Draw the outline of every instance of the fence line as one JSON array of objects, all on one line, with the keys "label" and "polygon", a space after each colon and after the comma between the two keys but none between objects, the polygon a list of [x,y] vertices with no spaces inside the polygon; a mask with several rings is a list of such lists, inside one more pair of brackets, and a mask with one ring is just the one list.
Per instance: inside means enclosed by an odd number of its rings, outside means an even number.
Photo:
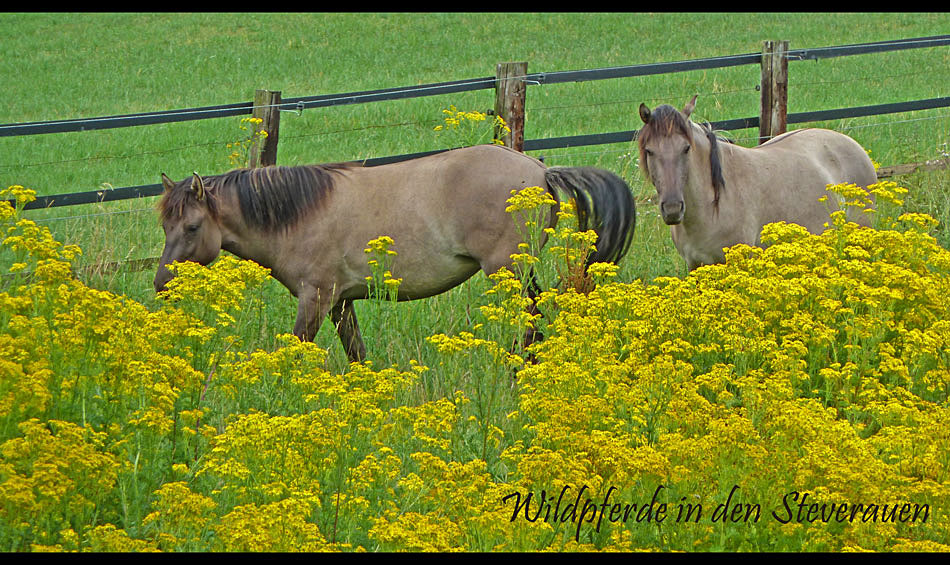
[{"label": "fence line", "polygon": [[[277,103],[239,103],[181,110],[84,119],[0,125],[0,137],[114,128],[261,113],[267,110],[292,110],[428,96],[481,89],[495,88],[498,92],[502,77],[481,78],[341,94],[309,96],[280,100],[279,92],[275,93]],[[770,50],[773,43],[784,44],[778,53],[781,66],[789,61],[812,60],[879,52],[950,45],[950,35],[937,36],[808,49],[787,49],[787,42],[765,42],[763,52],[674,62],[633,65],[584,70],[516,74],[503,77],[507,81],[525,86],[654,75],[753,64],[765,66],[767,57],[775,57]],[[785,100],[780,94],[774,107],[766,108],[764,96],[760,116],[719,121],[711,125],[717,129],[730,130],[763,127],[763,118],[767,113],[779,115],[778,130],[774,124],[762,136],[778,135],[787,123],[800,123],[937,108],[950,106],[950,96],[896,103],[786,114]],[[34,209],[104,202],[161,195],[160,183],[114,189],[71,193],[39,197],[25,208]],[[636,138],[637,129],[618,132],[519,141],[514,148],[527,151],[629,142]],[[523,98],[520,106],[501,96],[497,97],[496,111],[510,123],[520,121],[523,128],[524,88],[516,95]],[[443,151],[437,150],[362,160],[366,167],[414,158]],[[280,111],[269,111],[275,131]],[[762,91],[776,86],[767,84],[764,70]],[[521,115],[510,116],[511,111],[520,111]]]},{"label": "fence line", "polygon": [[[77,119],[0,125],[0,137],[114,128],[251,114],[254,106],[253,101],[180,110],[152,112],[86,119]],[[761,63],[762,53],[750,53],[741,55],[725,56],[674,62],[644,64],[585,70],[529,73],[520,78],[529,84],[550,84],[663,74]],[[399,87],[342,94],[307,96],[283,100],[277,107],[281,110],[293,110],[447,94],[495,87],[495,77],[478,78],[429,84],[411,87]],[[927,37],[818,48],[788,50],[787,55],[788,60],[811,60],[879,52],[950,45],[950,35]]]}]

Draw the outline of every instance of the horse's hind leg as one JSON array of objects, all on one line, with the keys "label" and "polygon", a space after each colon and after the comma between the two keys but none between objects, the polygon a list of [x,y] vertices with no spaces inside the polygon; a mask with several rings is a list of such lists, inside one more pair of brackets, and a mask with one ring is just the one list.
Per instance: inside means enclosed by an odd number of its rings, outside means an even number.
[{"label": "horse's hind leg", "polygon": [[359,328],[352,300],[340,300],[334,306],[331,311],[331,316],[347,355],[350,362],[362,362],[366,357],[366,349]]},{"label": "horse's hind leg", "polygon": [[[531,299],[531,303],[527,310],[530,315],[539,315],[540,312],[536,305],[537,299],[541,292],[541,289],[533,270],[530,274],[527,284],[526,293],[527,297]],[[526,348],[534,343],[542,341],[544,337],[541,331],[534,327],[529,327],[526,331],[524,338],[524,347]],[[529,355],[529,361],[533,361],[533,356]]]}]

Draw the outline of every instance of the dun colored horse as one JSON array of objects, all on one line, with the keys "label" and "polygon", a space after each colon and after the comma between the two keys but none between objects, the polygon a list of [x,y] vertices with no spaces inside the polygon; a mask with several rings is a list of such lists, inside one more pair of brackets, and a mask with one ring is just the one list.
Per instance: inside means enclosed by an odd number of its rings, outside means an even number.
[{"label": "dun colored horse", "polygon": [[[294,333],[302,340],[312,340],[329,312],[350,361],[362,361],[366,354],[352,302],[367,297],[370,270],[364,250],[368,242],[384,234],[394,239],[392,277],[404,279],[398,288],[398,300],[419,299],[439,294],[459,285],[480,270],[489,275],[510,264],[521,240],[514,218],[505,211],[512,190],[540,185],[556,199],[575,198],[580,230],[597,230],[596,251],[587,261],[618,261],[629,248],[635,222],[635,206],[629,186],[614,174],[594,168],[547,168],[540,161],[505,147],[488,145],[464,148],[397,163],[372,167],[344,164],[238,169],[224,174],[202,178],[198,174],[175,183],[163,174],[164,194],[158,205],[166,240],[153,285],[160,292],[174,275],[165,267],[173,261],[194,261],[208,265],[223,249],[271,269],[271,274],[299,299]],[[549,226],[557,219],[552,207]]]},{"label": "dun colored horse", "polygon": [[[799,224],[813,233],[821,233],[831,211],[838,209],[835,198],[823,203],[818,199],[825,194],[827,185],[850,183],[865,187],[878,181],[874,167],[867,154],[857,142],[844,134],[824,129],[800,129],[780,135],[754,149],[722,142],[710,127],[697,125],[689,118],[695,106],[695,95],[681,112],[669,105],[662,105],[651,111],[644,103],[638,108],[644,126],[639,133],[640,166],[657,190],[661,217],[671,228],[672,240],[689,269],[724,261],[723,248],[742,243],[757,245],[764,224],[782,221]],[[866,226],[867,214],[852,219]]]}]

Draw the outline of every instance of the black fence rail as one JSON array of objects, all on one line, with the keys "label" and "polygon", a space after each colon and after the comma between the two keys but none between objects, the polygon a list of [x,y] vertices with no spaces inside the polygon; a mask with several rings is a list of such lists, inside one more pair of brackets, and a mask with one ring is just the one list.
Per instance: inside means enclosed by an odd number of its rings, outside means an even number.
[{"label": "black fence rail", "polygon": [[[9,124],[0,125],[0,137],[62,133],[159,124],[252,114],[256,105],[252,102],[93,118]],[[763,63],[764,53],[748,53],[739,55],[583,70],[529,73],[520,78],[528,86],[622,78],[730,67]],[[472,79],[340,94],[311,96],[283,99],[276,107],[281,110],[297,110],[449,94],[497,87],[496,76]],[[814,60],[845,56],[950,45],[950,35],[935,36],[830,47],[788,50],[783,54],[788,61]],[[800,123],[940,108],[950,106],[950,97],[934,98],[896,103],[787,114],[787,123]],[[31,209],[77,205],[155,196],[163,191],[160,183],[112,189],[41,196],[25,207]],[[531,151],[630,142],[636,138],[638,129],[608,133],[525,140],[522,150]],[[712,124],[714,128],[726,131],[760,127],[760,116],[720,121]],[[438,152],[426,152],[367,159],[362,162],[366,167],[400,161]]]}]

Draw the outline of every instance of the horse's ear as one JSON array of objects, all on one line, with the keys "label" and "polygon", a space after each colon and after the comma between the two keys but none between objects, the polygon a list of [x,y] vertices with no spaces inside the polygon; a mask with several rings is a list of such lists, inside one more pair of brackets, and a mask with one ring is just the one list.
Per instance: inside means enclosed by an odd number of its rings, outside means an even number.
[{"label": "horse's ear", "polygon": [[172,190],[175,184],[165,173],[162,173],[161,176],[163,187],[165,192],[168,192]]},{"label": "horse's ear", "polygon": [[205,194],[205,190],[203,181],[196,171],[193,175],[191,187],[195,193],[198,200],[202,200]]},{"label": "horse's ear", "polygon": [[641,103],[639,107],[639,114],[642,120],[645,124],[649,123],[651,115],[651,110],[644,104],[646,103]]},{"label": "horse's ear", "polygon": [[698,95],[694,95],[690,101],[686,105],[683,110],[683,114],[688,118],[691,114],[693,112]]}]

